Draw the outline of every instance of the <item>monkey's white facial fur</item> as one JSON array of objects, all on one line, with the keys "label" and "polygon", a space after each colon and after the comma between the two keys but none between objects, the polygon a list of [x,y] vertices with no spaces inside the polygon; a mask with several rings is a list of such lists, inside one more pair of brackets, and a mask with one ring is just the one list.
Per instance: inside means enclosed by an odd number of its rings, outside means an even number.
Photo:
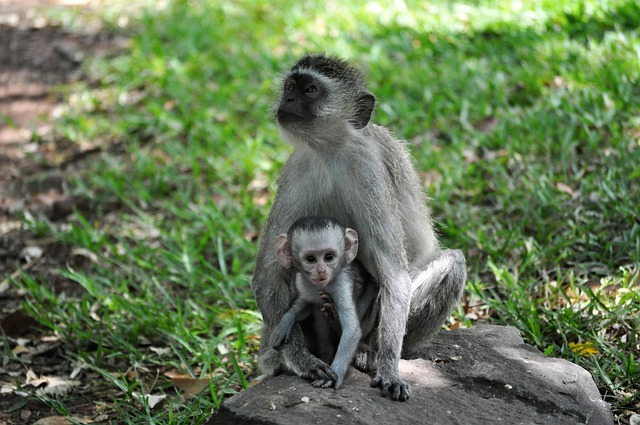
[{"label": "monkey's white facial fur", "polygon": [[323,287],[330,283],[340,272],[343,266],[353,261],[357,255],[358,247],[358,235],[353,229],[345,228],[334,221],[328,221],[313,217],[307,217],[306,225],[301,223],[306,219],[300,220],[292,226],[289,234],[281,234],[275,240],[276,256],[279,262],[286,268],[294,267],[296,271],[303,274],[306,280],[319,287]]},{"label": "monkey's white facial fur", "polygon": [[343,231],[336,227],[327,227],[310,232],[305,230],[295,232],[293,238],[293,251],[296,256],[303,270],[301,270],[306,276],[309,281],[318,286],[323,287],[331,281],[337,271],[344,262],[343,255],[345,243]]},{"label": "monkey's white facial fur", "polygon": [[326,286],[332,279],[336,270],[340,264],[338,251],[332,248],[325,249],[302,251],[300,254],[300,260],[302,267],[306,273],[310,282],[317,286],[322,287]]}]

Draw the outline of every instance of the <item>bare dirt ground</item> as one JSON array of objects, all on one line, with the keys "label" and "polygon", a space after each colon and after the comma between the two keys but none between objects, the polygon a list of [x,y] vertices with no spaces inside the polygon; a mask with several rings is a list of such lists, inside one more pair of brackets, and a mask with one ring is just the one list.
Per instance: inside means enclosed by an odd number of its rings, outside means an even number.
[{"label": "bare dirt ground", "polygon": [[[29,424],[61,414],[33,396],[40,387],[50,385],[46,380],[58,376],[71,376],[74,366],[66,359],[56,334],[38,328],[37,323],[21,310],[26,295],[10,283],[24,270],[43,278],[55,293],[77,293],[82,288],[60,274],[59,270],[74,259],[68,248],[48,239],[38,237],[26,229],[21,219],[24,214],[44,214],[53,222],[63,221],[79,205],[65,190],[68,179],[83,168],[83,164],[92,154],[67,141],[51,137],[53,116],[63,104],[61,88],[85,77],[80,64],[86,56],[106,56],[117,50],[121,37],[97,29],[72,32],[50,22],[42,9],[68,7],[87,8],[89,2],[74,0],[0,0],[0,324],[4,353],[9,349],[14,355],[4,357],[0,367],[0,424]],[[76,417],[97,419],[100,403],[90,395],[99,389],[90,387],[89,382],[80,382],[72,413]],[[23,383],[31,383],[31,393],[9,385],[11,381]],[[99,398],[111,397],[103,387],[105,393]]]}]

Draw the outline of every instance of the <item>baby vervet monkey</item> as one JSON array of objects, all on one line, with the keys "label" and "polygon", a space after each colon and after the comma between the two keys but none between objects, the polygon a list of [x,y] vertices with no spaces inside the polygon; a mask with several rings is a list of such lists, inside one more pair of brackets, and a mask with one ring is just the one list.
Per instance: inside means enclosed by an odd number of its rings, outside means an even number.
[{"label": "baby vervet monkey", "polygon": [[[353,358],[361,337],[361,330],[354,296],[355,280],[360,279],[359,271],[352,263],[358,251],[358,236],[355,230],[343,226],[331,218],[314,216],[298,219],[286,233],[278,236],[275,243],[277,259],[286,268],[293,268],[295,272],[295,285],[298,295],[271,335],[270,345],[277,349],[288,342],[295,322],[313,315],[313,325],[319,351],[318,357],[325,361],[330,362],[331,368],[327,378],[321,378],[312,382],[312,386],[325,388],[341,386],[347,369]],[[341,327],[341,333],[336,353],[332,339],[334,330],[322,314],[328,300],[324,293],[330,296]]]}]

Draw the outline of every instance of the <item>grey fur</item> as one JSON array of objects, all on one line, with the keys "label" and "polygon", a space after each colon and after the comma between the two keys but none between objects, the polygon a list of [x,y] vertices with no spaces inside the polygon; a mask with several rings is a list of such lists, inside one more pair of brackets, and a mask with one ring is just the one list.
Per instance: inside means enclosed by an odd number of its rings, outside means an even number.
[{"label": "grey fur", "polygon": [[[403,401],[410,397],[409,387],[399,376],[398,363],[403,347],[409,350],[431,337],[447,318],[463,293],[467,268],[461,251],[440,250],[423,190],[404,143],[397,140],[384,128],[370,123],[359,130],[352,124],[353,114],[362,114],[358,107],[359,96],[354,90],[364,90],[364,80],[344,92],[337,90],[343,86],[338,73],[323,72],[326,67],[313,69],[313,57],[305,62],[305,71],[317,76],[328,92],[327,101],[334,106],[312,105],[319,113],[310,121],[279,125],[283,138],[294,146],[294,150],[282,170],[278,183],[278,191],[261,238],[252,285],[264,321],[262,339],[269,342],[271,333],[297,295],[292,283],[293,273],[277,263],[273,247],[275,237],[287,230],[296,219],[309,215],[326,215],[357,231],[360,237],[360,247],[357,259],[377,283],[378,293],[374,303],[378,311],[377,323],[371,331],[362,335],[363,346],[356,356],[355,364],[364,369],[376,368],[371,384],[381,388],[382,395]],[[311,354],[306,345],[300,326],[295,324],[288,344],[279,352],[263,342],[259,355],[259,365],[263,373],[270,374],[291,371],[304,378],[316,380],[328,376],[329,366]],[[335,69],[352,69],[336,58],[328,58],[341,64]],[[358,73],[345,71],[348,81]],[[317,55],[315,60],[327,63]],[[302,67],[292,67],[300,73]]]}]

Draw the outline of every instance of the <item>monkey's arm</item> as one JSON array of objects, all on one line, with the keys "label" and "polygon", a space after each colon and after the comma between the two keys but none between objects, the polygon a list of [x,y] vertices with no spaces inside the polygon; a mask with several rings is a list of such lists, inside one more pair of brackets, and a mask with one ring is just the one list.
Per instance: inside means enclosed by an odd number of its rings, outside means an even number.
[{"label": "monkey's arm", "polygon": [[283,344],[287,344],[290,339],[292,329],[296,321],[300,321],[309,316],[311,309],[311,304],[306,301],[302,297],[298,297],[294,302],[290,309],[285,313],[277,326],[276,326],[271,335],[270,343],[271,347],[277,349],[281,348]]},{"label": "monkey's arm", "polygon": [[342,333],[335,359],[332,363],[331,367],[337,373],[337,380],[334,385],[336,389],[341,386],[348,367],[353,358],[361,337],[361,330],[353,298],[351,297],[352,293],[350,286],[348,290],[338,296],[335,302],[338,315],[342,329]]}]

